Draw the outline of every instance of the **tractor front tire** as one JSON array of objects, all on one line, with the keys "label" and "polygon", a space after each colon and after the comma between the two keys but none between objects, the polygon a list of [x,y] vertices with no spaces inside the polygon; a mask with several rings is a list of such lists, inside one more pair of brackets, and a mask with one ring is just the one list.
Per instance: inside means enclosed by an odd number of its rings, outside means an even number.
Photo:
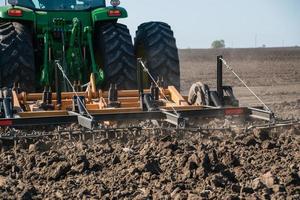
[{"label": "tractor front tire", "polygon": [[32,35],[30,29],[26,26],[20,23],[16,22],[0,22],[0,88],[5,87],[12,88],[14,83],[19,83],[21,88],[27,92],[31,92],[35,91],[35,65],[34,52],[32,40]]},{"label": "tractor front tire", "polygon": [[105,81],[104,88],[108,89],[110,84],[117,84],[118,89],[137,89],[137,79],[136,60],[131,36],[128,29],[125,25],[117,23],[111,22],[96,27],[96,48],[100,58],[100,64],[103,68],[104,73],[105,77]]},{"label": "tractor front tire", "polygon": [[[135,52],[137,57],[142,58],[145,62],[148,69],[151,74],[155,79],[159,77],[164,79],[164,85],[169,86],[175,86],[180,92],[180,69],[178,51],[176,44],[176,40],[174,37],[173,32],[168,24],[161,22],[150,22],[141,24],[136,32],[135,45]],[[147,85],[150,85],[149,79]]]}]

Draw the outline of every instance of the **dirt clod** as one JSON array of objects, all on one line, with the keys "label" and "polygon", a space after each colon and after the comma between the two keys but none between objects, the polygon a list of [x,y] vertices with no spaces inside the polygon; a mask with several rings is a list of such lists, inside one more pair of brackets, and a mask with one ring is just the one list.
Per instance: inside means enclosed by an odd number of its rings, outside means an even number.
[{"label": "dirt clod", "polygon": [[51,171],[50,170],[49,178],[54,180],[56,181],[60,179],[65,177],[67,173],[71,168],[71,165],[70,164],[66,162],[63,162],[59,164]]}]

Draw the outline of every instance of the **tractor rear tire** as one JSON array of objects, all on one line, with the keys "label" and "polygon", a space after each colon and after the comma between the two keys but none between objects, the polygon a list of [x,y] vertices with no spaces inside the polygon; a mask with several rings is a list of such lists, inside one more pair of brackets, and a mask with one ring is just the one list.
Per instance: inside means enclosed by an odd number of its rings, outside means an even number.
[{"label": "tractor rear tire", "polygon": [[32,35],[30,29],[26,26],[20,23],[16,22],[0,22],[0,88],[5,87],[12,88],[14,83],[14,82],[19,83],[21,88],[27,92],[31,92],[35,91],[35,64],[33,44],[32,39]]},{"label": "tractor rear tire", "polygon": [[118,89],[137,89],[137,75],[136,64],[137,64],[134,52],[134,49],[131,36],[128,29],[126,25],[111,22],[103,25],[99,25],[96,29],[96,36],[95,34],[96,42],[96,47],[97,51],[100,55],[101,65],[103,68],[105,77],[105,81],[104,88],[107,89],[109,88],[110,84],[117,84]]},{"label": "tractor rear tire", "polygon": [[[161,22],[149,22],[141,24],[136,32],[135,45],[135,52],[137,57],[142,58],[145,62],[148,69],[150,73],[155,79],[159,77],[164,79],[164,85],[169,86],[174,85],[180,92],[180,69],[178,51],[176,44],[176,40],[170,26],[168,24]],[[149,79],[147,85],[150,86]]]}]

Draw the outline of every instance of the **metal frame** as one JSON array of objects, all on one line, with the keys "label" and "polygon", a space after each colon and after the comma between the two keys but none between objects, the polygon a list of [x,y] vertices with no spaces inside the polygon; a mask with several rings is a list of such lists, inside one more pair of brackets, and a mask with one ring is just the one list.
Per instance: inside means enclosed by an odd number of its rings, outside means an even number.
[{"label": "metal frame", "polygon": [[[190,118],[221,118],[227,116],[236,116],[245,118],[249,118],[262,119],[270,122],[271,118],[270,113],[265,112],[258,108],[236,107],[238,108],[214,108],[202,109],[199,107],[198,109],[190,110],[176,110],[180,115],[180,117],[170,113],[165,110],[155,111],[144,111],[128,113],[124,112],[119,113],[101,114],[92,114],[93,120],[74,112],[68,112],[68,115],[62,116],[43,117],[21,118],[0,119],[0,127],[18,127],[33,126],[56,125],[78,123],[84,127],[91,129],[96,125],[95,122],[113,121],[136,120],[150,120],[154,119],[159,120],[164,120],[170,123],[179,127],[184,128],[182,123],[186,123],[181,119],[187,120]],[[262,113],[267,116],[264,117],[260,115],[258,115]]]},{"label": "metal frame", "polygon": [[[214,91],[222,106],[218,107],[189,105],[186,100],[188,98],[183,96],[172,86],[163,89],[164,96],[168,96],[169,102],[158,101],[154,98],[145,98],[153,95],[150,90],[144,89],[143,76],[143,68],[138,60],[138,80],[139,86],[138,90],[128,90],[112,92],[104,92],[91,89],[85,92],[71,93],[73,92],[61,93],[58,91],[51,95],[51,107],[55,109],[51,111],[34,111],[33,106],[36,104],[27,105],[27,101],[31,102],[41,100],[45,93],[19,94],[15,91],[12,92],[13,96],[7,98],[13,98],[13,108],[20,110],[22,102],[32,111],[30,112],[17,112],[13,117],[6,115],[0,119],[0,127],[16,127],[54,125],[77,123],[86,128],[93,129],[99,122],[110,121],[143,120],[163,120],[179,128],[184,128],[190,118],[206,118],[213,117],[215,118],[229,116],[237,116],[245,118],[252,118],[269,121],[275,120],[272,112],[267,111],[260,107],[254,108],[232,106],[226,104],[226,100],[227,96],[223,96],[227,86],[223,86],[222,75],[222,56],[218,56],[217,69],[217,91]],[[77,98],[83,98],[84,105],[79,105],[84,108],[79,108],[78,103],[75,102]],[[120,106],[114,107],[108,104],[111,98]],[[91,78],[91,85],[95,85],[95,80]],[[114,98],[109,97],[111,94],[115,94]],[[231,97],[234,98],[232,90]],[[80,96],[74,98],[75,94]],[[68,110],[72,106],[72,111]],[[87,100],[88,104],[85,103],[85,99]]]}]

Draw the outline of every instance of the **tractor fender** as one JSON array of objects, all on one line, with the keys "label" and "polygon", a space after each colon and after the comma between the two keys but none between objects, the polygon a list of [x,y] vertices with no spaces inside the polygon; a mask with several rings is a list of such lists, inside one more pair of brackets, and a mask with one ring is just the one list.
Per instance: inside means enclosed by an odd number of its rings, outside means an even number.
[{"label": "tractor fender", "polygon": [[[120,7],[117,7],[115,8],[111,6],[110,7],[100,8],[98,8],[92,11],[91,16],[92,14],[92,20],[95,25],[96,22],[103,21],[112,20],[116,20],[120,18],[126,18],[128,17],[128,13],[127,12],[124,8]],[[121,12],[120,16],[109,16],[109,14],[108,14],[110,10],[119,10]]]},{"label": "tractor fender", "polygon": [[0,9],[0,20],[17,21],[30,21],[34,22],[35,20],[35,15],[34,11],[28,8],[16,6],[14,8],[22,10],[22,16],[10,16],[8,15],[8,11],[14,7],[11,6],[1,6]]}]

